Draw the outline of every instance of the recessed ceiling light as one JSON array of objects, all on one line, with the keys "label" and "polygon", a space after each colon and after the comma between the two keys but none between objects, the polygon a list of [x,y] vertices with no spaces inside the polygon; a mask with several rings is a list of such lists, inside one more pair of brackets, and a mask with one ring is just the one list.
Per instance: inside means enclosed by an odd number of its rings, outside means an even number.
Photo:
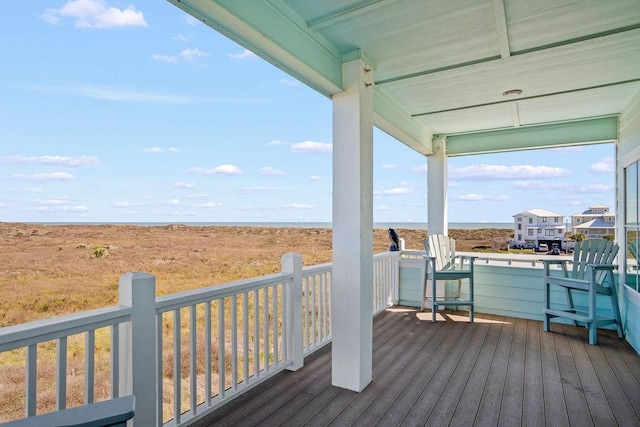
[{"label": "recessed ceiling light", "polygon": [[523,92],[522,90],[518,89],[511,89],[513,90],[508,90],[504,92],[503,91],[503,96],[506,97],[510,98],[520,96]]}]

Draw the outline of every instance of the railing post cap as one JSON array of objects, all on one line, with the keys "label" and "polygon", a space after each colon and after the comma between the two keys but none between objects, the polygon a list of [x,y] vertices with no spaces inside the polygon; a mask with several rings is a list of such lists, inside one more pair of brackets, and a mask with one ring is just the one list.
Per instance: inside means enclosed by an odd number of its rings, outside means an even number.
[{"label": "railing post cap", "polygon": [[132,279],[142,279],[151,278],[155,277],[152,274],[144,272],[127,272],[121,276],[121,278]]}]

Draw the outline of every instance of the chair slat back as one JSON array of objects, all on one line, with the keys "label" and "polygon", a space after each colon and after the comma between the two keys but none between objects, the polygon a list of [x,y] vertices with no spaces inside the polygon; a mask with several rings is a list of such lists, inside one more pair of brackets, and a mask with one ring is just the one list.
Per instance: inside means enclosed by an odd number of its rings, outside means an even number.
[{"label": "chair slat back", "polygon": [[453,267],[455,255],[455,240],[446,235],[438,234],[433,235],[429,235],[428,238],[423,240],[423,244],[428,255],[436,258],[436,270],[447,270]]},{"label": "chair slat back", "polygon": [[[581,242],[576,243],[574,252],[573,265],[571,276],[572,278],[582,280],[588,280],[588,273],[587,264],[613,264],[615,258],[619,249],[618,245],[611,241],[606,239],[588,239]],[[604,271],[597,275],[597,284],[601,284],[605,274]]]}]

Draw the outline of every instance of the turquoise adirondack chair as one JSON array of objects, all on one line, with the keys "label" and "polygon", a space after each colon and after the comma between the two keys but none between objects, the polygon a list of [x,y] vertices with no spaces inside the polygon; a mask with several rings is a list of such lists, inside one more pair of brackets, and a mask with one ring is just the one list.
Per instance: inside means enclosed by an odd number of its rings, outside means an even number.
[{"label": "turquoise adirondack chair", "polygon": [[[589,239],[577,243],[574,252],[572,272],[568,272],[565,260],[544,260],[544,328],[545,332],[550,332],[550,319],[557,317],[562,317],[584,324],[589,330],[589,344],[595,345],[597,341],[597,328],[602,326],[615,324],[620,338],[624,338],[613,272],[618,267],[613,264],[619,249],[618,245],[606,239]],[[561,287],[566,291],[567,308],[551,308],[550,297],[551,285]],[[610,297],[611,303],[611,315],[605,315],[597,312],[596,297],[599,294]],[[574,303],[574,293],[582,293],[587,295],[587,310],[578,310]],[[551,264],[560,264],[562,269],[562,276],[551,275],[550,268]]]},{"label": "turquoise adirondack chair", "polygon": [[[429,301],[432,305],[432,321],[436,322],[436,313],[439,306],[469,306],[470,312],[470,321],[474,322],[474,262],[476,257],[456,255],[455,250],[455,240],[446,235],[436,234],[428,236],[423,242],[426,252],[425,261],[426,263],[422,289],[421,310],[425,310],[425,303]],[[438,280],[454,280],[458,281],[457,294],[452,297],[446,296],[438,297],[436,291],[436,284]],[[463,299],[460,292],[462,280],[467,280],[469,284],[468,298]],[[431,287],[431,296],[427,296],[427,290],[430,283]]]}]

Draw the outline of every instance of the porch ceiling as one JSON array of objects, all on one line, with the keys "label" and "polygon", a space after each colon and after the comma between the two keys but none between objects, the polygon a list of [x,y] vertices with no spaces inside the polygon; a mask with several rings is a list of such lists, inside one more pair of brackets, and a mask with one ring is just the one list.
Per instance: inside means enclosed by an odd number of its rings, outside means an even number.
[{"label": "porch ceiling", "polygon": [[[619,0],[612,2],[597,0],[547,0],[534,2],[527,0],[251,0],[168,0],[328,97],[342,90],[341,64],[355,57],[361,57],[374,68],[375,125],[423,154],[430,154],[433,134],[456,135],[588,120],[617,115],[640,89],[640,4],[638,0]],[[495,147],[485,138],[472,140],[454,155],[510,149],[503,143]],[[517,143],[517,149],[589,142],[589,138],[579,141],[537,143],[535,137],[529,141]],[[503,96],[504,91],[522,89],[522,95],[512,98]],[[609,138],[615,138],[615,132],[597,132],[596,140],[601,142],[603,133]]]}]

